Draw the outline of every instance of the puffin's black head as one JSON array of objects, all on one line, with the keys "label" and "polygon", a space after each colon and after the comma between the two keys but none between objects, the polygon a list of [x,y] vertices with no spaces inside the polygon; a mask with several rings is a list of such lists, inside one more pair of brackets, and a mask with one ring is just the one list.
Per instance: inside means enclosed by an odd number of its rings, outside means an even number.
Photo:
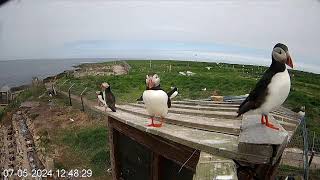
[{"label": "puffin's black head", "polygon": [[107,83],[105,82],[101,84],[101,87],[102,91],[107,90],[105,89],[110,89],[110,85]]},{"label": "puffin's black head", "polygon": [[151,74],[146,75],[146,83],[149,89],[154,88],[152,87],[156,87],[160,85],[160,78],[157,74],[153,73],[149,73]]},{"label": "puffin's black head", "polygon": [[272,56],[274,60],[284,64],[286,64],[292,68],[293,68],[293,63],[291,57],[289,53],[288,48],[287,46],[281,43],[279,43],[275,45],[272,52]]}]

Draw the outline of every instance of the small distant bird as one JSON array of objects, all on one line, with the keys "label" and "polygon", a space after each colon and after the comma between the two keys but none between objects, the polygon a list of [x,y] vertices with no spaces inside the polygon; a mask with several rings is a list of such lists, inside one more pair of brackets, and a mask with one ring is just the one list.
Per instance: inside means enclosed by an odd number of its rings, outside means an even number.
[{"label": "small distant bird", "polygon": [[101,91],[99,95],[98,96],[98,97],[100,101],[105,107],[109,107],[113,112],[116,112],[116,108],[115,104],[116,102],[114,94],[111,92],[111,88],[109,84],[107,83],[102,83],[101,86]]},{"label": "small distant bird", "polygon": [[[152,123],[147,126],[154,127],[161,127],[163,122],[164,117],[166,116],[168,112],[168,108],[172,107],[171,106],[171,100],[169,100],[178,94],[177,89],[178,88],[173,88],[170,92],[166,93],[160,86],[160,78],[157,74],[153,73],[152,73],[148,75],[146,75],[146,85],[147,85],[146,89],[143,93],[142,98],[145,105],[148,113],[151,117],[151,122]],[[159,116],[160,118],[160,124],[155,124],[154,121],[155,116]]]},{"label": "small distant bird", "polygon": [[305,115],[305,106],[301,106],[300,108],[295,108],[291,110],[299,114],[301,116],[299,117],[304,117]]},{"label": "small distant bird", "polygon": [[272,53],[272,64],[267,70],[246,99],[242,103],[239,108],[237,117],[249,111],[252,111],[257,114],[261,114],[261,123],[266,125],[268,127],[274,129],[279,130],[279,128],[268,122],[268,113],[283,104],[287,97],[290,91],[291,83],[289,74],[285,64],[293,68],[293,63],[287,47],[286,45],[279,43],[274,46]]},{"label": "small distant bird", "polygon": [[203,87],[202,91],[206,91],[208,89],[204,88]]}]

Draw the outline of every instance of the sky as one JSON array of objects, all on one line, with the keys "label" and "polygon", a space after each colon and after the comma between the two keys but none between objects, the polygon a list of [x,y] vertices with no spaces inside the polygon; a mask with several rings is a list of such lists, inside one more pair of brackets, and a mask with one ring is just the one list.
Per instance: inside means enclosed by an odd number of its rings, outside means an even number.
[{"label": "sky", "polygon": [[168,1],[150,0],[131,1],[127,0],[13,0],[0,8],[0,60],[78,58],[99,58],[166,59],[173,59],[207,61],[214,61],[245,64],[270,65],[271,59],[271,52],[274,45],[279,42],[286,44],[294,61],[295,69],[320,73],[320,60],[318,54],[320,50],[320,0],[314,0],[211,0],[174,0]]}]

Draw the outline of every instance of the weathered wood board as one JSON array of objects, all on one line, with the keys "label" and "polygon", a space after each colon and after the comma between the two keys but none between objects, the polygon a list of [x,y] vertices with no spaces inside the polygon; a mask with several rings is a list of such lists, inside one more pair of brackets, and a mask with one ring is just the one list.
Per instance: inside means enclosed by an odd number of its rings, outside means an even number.
[{"label": "weathered wood board", "polygon": [[288,132],[271,116],[269,116],[269,122],[279,128],[279,130],[268,128],[260,122],[261,116],[257,115],[244,115],[241,126],[241,132],[239,138],[239,151],[245,153],[263,155],[271,157],[275,157],[278,153],[279,149],[287,144],[288,140]]},{"label": "weathered wood board", "polygon": [[[260,143],[266,152],[257,153],[251,150],[245,151],[238,147],[242,145],[239,143],[240,125],[242,118],[235,119],[236,112],[235,109],[240,105],[235,103],[218,103],[216,102],[191,100],[185,101],[172,101],[173,107],[169,112],[163,127],[157,128],[147,126],[150,122],[148,115],[143,105],[139,104],[135,105],[131,104],[123,105],[117,105],[118,109],[117,112],[111,112],[108,108],[106,112],[104,107],[93,106],[92,103],[85,99],[84,103],[91,108],[98,112],[103,113],[122,123],[139,130],[153,135],[158,136],[183,145],[205,152],[230,159],[253,164],[268,164],[276,162],[274,157],[278,157],[281,151],[280,147],[271,153],[271,148],[277,144],[269,143]],[[295,113],[285,108],[280,107],[273,116],[278,120],[273,123],[275,124],[278,122],[287,130],[287,139],[290,139],[300,122]],[[72,99],[78,99],[73,94]],[[284,117],[279,120],[279,115]],[[228,109],[228,111],[223,111],[223,109]],[[259,146],[259,143],[254,146]],[[266,131],[264,128],[262,132]],[[211,110],[215,108],[217,110]]]},{"label": "weathered wood board", "polygon": [[[140,116],[128,112],[120,111],[120,110],[114,113],[108,111],[108,115],[117,120],[130,126],[145,132],[149,133],[166,138],[170,140],[193,148],[223,157],[227,157],[231,159],[237,159],[242,161],[246,161],[253,162],[259,164],[264,164],[269,163],[270,157],[261,156],[254,154],[246,154],[238,152],[238,136],[230,135],[221,133],[206,131],[180,126],[169,124],[165,124],[160,128],[149,127],[145,126],[151,122],[148,118]],[[104,107],[95,107],[103,111],[104,111]]]},{"label": "weathered wood board", "polygon": [[[220,120],[222,119],[216,119],[205,117],[200,117],[187,115],[183,114],[169,113],[167,117],[165,117],[165,122],[167,123],[194,128],[212,131],[230,134],[238,135],[240,131],[240,121],[236,121],[228,119]],[[144,107],[138,107],[130,105],[118,105],[117,108],[123,111],[129,112],[146,117],[150,117],[149,116],[147,112]]]}]

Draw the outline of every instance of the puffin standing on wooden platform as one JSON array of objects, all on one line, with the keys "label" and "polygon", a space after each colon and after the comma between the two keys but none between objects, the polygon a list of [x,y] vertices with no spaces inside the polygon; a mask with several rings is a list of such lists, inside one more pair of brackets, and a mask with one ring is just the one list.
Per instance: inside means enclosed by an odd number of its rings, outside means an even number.
[{"label": "puffin standing on wooden platform", "polygon": [[[151,117],[151,122],[152,123],[147,126],[154,127],[161,127],[164,118],[167,114],[168,112],[168,108],[172,107],[171,106],[171,101],[170,99],[174,97],[178,94],[177,92],[177,88],[173,88],[169,93],[166,93],[160,86],[160,77],[156,74],[152,73],[146,76],[146,83],[147,87],[142,96],[143,101],[146,107],[147,111]],[[155,116],[159,116],[160,118],[160,124],[155,124],[154,121]]]},{"label": "puffin standing on wooden platform", "polygon": [[261,123],[266,125],[268,127],[273,129],[280,130],[268,121],[268,113],[278,107],[281,106],[288,96],[290,91],[291,83],[289,74],[286,65],[287,65],[293,68],[293,63],[289,53],[286,45],[279,43],[274,46],[272,53],[272,63],[270,67],[266,71],[255,87],[250,93],[248,97],[243,101],[239,108],[237,117],[249,111],[252,111],[257,114],[261,114]]},{"label": "puffin standing on wooden platform", "polygon": [[107,83],[102,83],[101,86],[101,91],[99,95],[98,96],[99,101],[106,107],[109,107],[113,112],[117,112],[116,111],[115,103],[116,103],[114,94],[111,92],[111,88],[109,84]]}]

